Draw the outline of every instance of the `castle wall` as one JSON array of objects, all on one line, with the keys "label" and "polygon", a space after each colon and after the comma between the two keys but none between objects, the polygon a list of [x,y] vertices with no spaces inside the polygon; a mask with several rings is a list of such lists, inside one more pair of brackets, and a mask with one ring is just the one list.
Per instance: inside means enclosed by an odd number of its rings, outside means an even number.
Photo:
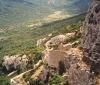
[{"label": "castle wall", "polygon": [[65,45],[61,44],[58,46],[58,50],[67,51],[68,51],[72,48],[72,44],[67,44]]},{"label": "castle wall", "polygon": [[57,68],[60,61],[64,61],[64,56],[65,58],[66,52],[65,51],[55,50],[51,50],[51,52],[50,50],[46,56],[46,60],[49,66],[52,67],[56,67]]}]

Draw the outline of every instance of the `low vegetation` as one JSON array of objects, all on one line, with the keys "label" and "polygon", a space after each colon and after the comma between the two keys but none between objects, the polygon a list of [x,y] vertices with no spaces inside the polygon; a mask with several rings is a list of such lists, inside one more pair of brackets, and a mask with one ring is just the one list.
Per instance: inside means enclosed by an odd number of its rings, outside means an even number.
[{"label": "low vegetation", "polygon": [[[3,33],[2,32],[3,37],[4,38],[0,40],[0,61],[2,64],[2,60],[3,56],[8,55],[14,55],[18,54],[21,55],[25,54],[27,55],[29,59],[29,63],[26,69],[21,69],[17,68],[17,71],[14,76],[19,74],[20,73],[29,69],[33,68],[33,65],[38,62],[41,58],[41,54],[44,49],[44,46],[37,48],[36,45],[36,41],[41,38],[47,37],[48,39],[47,35],[51,33],[53,35],[50,37],[53,37],[57,35],[66,33],[71,32],[75,32],[77,30],[76,36],[75,37],[70,39],[70,40],[64,42],[64,43],[73,42],[77,40],[80,40],[80,36],[79,29],[82,24],[82,22],[84,19],[85,14],[83,14],[81,15],[67,19],[62,20],[47,24],[46,24],[41,27],[35,27],[37,28],[31,27],[21,27],[21,30],[20,28],[16,29],[8,30]],[[8,73],[4,73],[2,69],[3,69],[1,65],[0,67],[0,72],[1,76],[0,77],[0,81],[3,82],[1,85],[9,85],[9,81],[12,76],[10,77],[6,77],[9,72]],[[57,48],[57,46],[54,47]],[[26,79],[27,81],[27,76]],[[8,81],[3,81],[6,80]],[[34,63],[33,61],[34,59]],[[41,81],[40,83],[42,83]]]},{"label": "low vegetation", "polygon": [[68,81],[58,74],[55,74],[53,78],[51,79],[50,84],[51,85],[68,85]]},{"label": "low vegetation", "polygon": [[48,36],[49,32],[50,33],[53,35],[50,37],[53,37],[57,35],[62,34],[69,32],[74,32],[74,31],[79,29],[79,26],[81,26],[81,22],[84,20],[84,16],[86,15],[83,14],[72,18],[66,19],[59,21],[54,22],[49,24],[46,24],[41,27],[35,27],[37,28],[31,27],[23,27],[19,28],[6,31],[2,34],[3,38],[3,39],[0,40],[0,58],[1,58],[6,55],[13,55],[20,54],[18,55],[27,54],[32,54],[36,48],[36,41],[41,38]]}]

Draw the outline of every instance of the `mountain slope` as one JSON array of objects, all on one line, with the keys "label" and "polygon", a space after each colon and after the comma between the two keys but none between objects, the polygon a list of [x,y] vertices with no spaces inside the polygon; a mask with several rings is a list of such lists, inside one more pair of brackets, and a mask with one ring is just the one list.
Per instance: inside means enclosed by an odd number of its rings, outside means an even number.
[{"label": "mountain slope", "polygon": [[[89,4],[90,4],[92,0],[77,0],[79,1],[75,0],[72,1],[68,0],[1,0],[0,3],[0,28],[4,29],[5,28],[9,29],[10,28],[16,28],[16,27],[32,23],[39,21],[43,22],[43,19],[49,15],[51,15],[53,12],[58,11],[62,11],[62,13],[66,15],[67,12],[68,14],[73,16],[79,14],[86,12],[87,9]],[[74,6],[74,10],[73,8]]]}]

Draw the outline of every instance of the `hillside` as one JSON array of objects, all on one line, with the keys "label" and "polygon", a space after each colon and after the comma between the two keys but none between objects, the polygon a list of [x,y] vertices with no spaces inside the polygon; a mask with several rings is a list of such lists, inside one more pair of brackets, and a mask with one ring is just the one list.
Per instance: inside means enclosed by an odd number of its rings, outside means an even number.
[{"label": "hillside", "polygon": [[[39,60],[43,63],[37,62],[39,63],[35,64],[32,71],[27,72],[21,76],[14,77],[12,82],[10,83],[14,83],[28,85],[100,85],[100,48],[99,50],[100,44],[100,15],[100,0],[94,0],[88,11],[86,15],[85,20],[83,23],[79,22],[75,24],[70,25],[69,27],[70,29],[64,30],[63,28],[63,35],[62,33],[61,35],[62,31],[60,30],[56,33],[60,35],[58,35],[52,37],[52,34],[51,36],[47,41],[46,43],[42,42],[39,42],[43,44],[37,45],[39,47],[44,44],[45,45],[45,49],[42,52],[42,60]],[[45,38],[41,39],[39,40],[45,40],[43,39]],[[72,27],[72,30],[69,30],[71,29]],[[82,38],[81,36],[82,33]],[[60,34],[58,33],[60,32]],[[80,44],[81,42],[81,46]],[[47,39],[47,36],[46,37]]]},{"label": "hillside", "polygon": [[5,31],[1,32],[1,33],[0,37],[1,35],[0,44],[1,44],[0,49],[0,55],[2,59],[2,56],[8,55],[21,54],[28,54],[32,52],[32,49],[34,49],[36,44],[36,42],[38,39],[48,35],[49,34],[53,32],[53,36],[54,36],[62,32],[62,33],[66,30],[67,32],[67,29],[71,30],[73,30],[67,27],[70,25],[76,23],[80,21],[80,22],[84,20],[84,18],[85,14],[81,14],[83,15],[76,16],[71,18],[58,21],[43,25],[44,26],[38,27],[34,27],[36,28],[30,27],[22,27],[21,29],[19,28]]},{"label": "hillside", "polygon": [[[62,19],[61,17],[65,16],[64,19],[65,18],[80,14],[85,13],[88,7],[92,0],[82,0],[84,1],[78,0],[80,1],[74,0],[73,1],[67,0],[62,0],[64,1],[56,0],[48,0],[50,1],[44,0],[0,0],[0,29],[11,29],[16,28],[17,30],[17,27],[23,26],[27,25],[26,26],[39,22],[43,23],[48,22],[44,19],[47,18],[50,14],[51,16],[54,12],[59,11],[61,11],[60,17],[58,17],[58,19]],[[71,16],[66,16],[65,15],[67,14]],[[52,19],[51,21],[53,21]]]},{"label": "hillside", "polygon": [[[83,10],[83,12],[79,12],[79,10],[78,10],[81,6],[81,5],[86,3],[81,3],[81,4],[75,0],[73,1],[69,1],[63,0],[62,3],[66,3],[64,4],[59,4],[60,2],[59,0],[54,0],[55,3],[50,3],[53,1],[41,0],[6,0],[0,0],[0,45],[1,43],[0,50],[1,53],[0,56],[1,57],[8,54],[15,54],[20,52],[21,53],[26,53],[24,52],[20,51],[25,49],[27,50],[31,48],[34,48],[34,46],[33,46],[37,38],[41,35],[41,38],[43,34],[48,34],[47,33],[47,31],[50,32],[48,31],[52,32],[54,30],[60,29],[60,27],[64,27],[63,24],[63,21],[65,21],[67,17],[68,18],[86,12],[86,10]],[[58,23],[53,26],[51,25],[57,22],[53,22],[56,21],[58,22],[58,20],[63,20]],[[87,5],[89,5],[90,2],[91,4],[91,0],[88,0],[88,1]],[[73,10],[73,7],[69,7],[71,6],[69,5],[74,6],[75,10]],[[82,8],[88,9],[86,8],[89,8],[86,6]],[[79,5],[80,7],[77,9],[75,7],[77,7]],[[68,5],[67,7],[67,3],[71,3]],[[60,25],[57,28],[56,25]],[[60,24],[59,23],[61,22],[62,24],[62,25]],[[67,23],[66,21],[64,24]],[[77,5],[77,6],[75,5],[76,3]],[[74,21],[73,19],[72,23]],[[37,32],[40,31],[40,33]],[[84,2],[83,0],[82,2]],[[23,38],[23,42],[22,40]],[[29,46],[28,44],[29,42]],[[56,5],[57,4],[59,5]],[[71,24],[71,21],[70,22]],[[48,25],[50,26],[47,26]],[[42,28],[44,29],[41,29]],[[43,32],[44,30],[44,33]]]},{"label": "hillside", "polygon": [[[0,82],[2,82],[2,85],[10,85],[8,84],[10,79],[11,78],[16,75],[29,69],[32,69],[34,64],[32,63],[33,59],[35,62],[33,63],[37,63],[41,58],[41,54],[42,52],[45,48],[45,46],[42,46],[37,48],[36,45],[37,40],[41,38],[47,38],[48,41],[49,39],[58,35],[67,33],[72,32],[76,31],[74,30],[79,30],[79,29],[82,24],[82,22],[84,19],[85,14],[81,14],[83,15],[76,16],[71,18],[58,21],[54,22],[55,23],[46,24],[41,27],[32,29],[32,27],[29,27],[28,33],[27,31],[26,33],[27,28],[23,28],[19,33],[18,30],[14,31],[15,30],[6,31],[6,35],[5,33],[2,35],[6,36],[4,37],[0,40],[1,47],[0,51],[1,55],[0,54],[1,58],[2,59],[5,55],[5,59],[8,56],[12,58],[14,56],[23,56],[24,54],[26,55],[28,59],[28,63],[27,68],[24,68],[19,70],[18,66],[16,70],[14,71],[18,71],[16,72],[10,76],[6,77],[5,76],[11,72],[12,72],[13,69],[9,71],[6,70],[6,68],[1,66],[0,69],[1,69],[0,72],[1,73]],[[78,36],[70,39],[62,43],[64,43],[65,44],[69,42],[71,42],[71,43],[78,40],[81,41],[80,37],[81,37],[79,34]],[[54,47],[55,50],[57,47],[56,45],[52,47]],[[52,36],[47,36],[50,34],[52,34]],[[10,58],[7,60],[10,61]],[[18,31],[18,34],[14,34],[16,33],[17,33]],[[15,62],[15,64],[19,64],[17,63]],[[22,31],[23,31],[25,32],[22,33]],[[76,43],[75,48],[77,45]],[[2,63],[4,61],[3,59]],[[16,60],[18,60],[17,58]],[[80,42],[79,43],[80,45]],[[6,64],[6,61],[5,62]],[[5,81],[6,80],[8,81]]]},{"label": "hillside", "polygon": [[[43,64],[47,65],[42,61],[38,61],[42,59],[42,53],[45,49],[48,44],[37,47],[37,41],[43,39],[45,40],[42,43],[49,41],[51,39],[55,40],[56,37],[60,35],[65,37],[65,33],[68,37],[70,33],[75,33],[75,36],[63,41],[60,42],[65,45],[66,44],[71,43],[72,45],[73,43],[72,48],[79,46],[81,42],[81,35],[79,31],[83,21],[86,14],[86,11],[92,0],[61,0],[63,1],[59,0],[0,0],[0,83],[1,81],[0,85],[10,85],[10,79],[18,75],[23,72],[28,72],[26,71],[32,69],[32,71],[25,75],[24,76],[25,81],[27,81],[29,79],[30,75],[34,75],[31,77],[33,78],[40,73],[43,69]],[[63,79],[61,75],[55,75],[52,79],[51,83],[54,84],[53,78],[58,78],[59,81],[61,78],[60,84],[63,80],[65,83],[69,83],[64,79]],[[56,51],[59,46],[60,43],[57,46],[56,44],[48,47],[49,48],[53,48],[56,55]],[[77,55],[75,52],[77,51],[77,49],[73,49],[70,51],[72,51]],[[30,79],[30,83],[31,82],[31,80],[33,85],[34,81]],[[34,72],[33,67],[33,65],[36,69]],[[38,65],[40,66],[39,70],[37,66]],[[61,39],[57,39],[58,41]],[[77,42],[78,40],[78,43],[74,43]],[[43,85],[43,82],[39,82],[42,83]],[[53,52],[51,51],[50,51],[51,53]],[[59,55],[60,51],[58,54]],[[59,57],[58,60],[60,59]],[[68,36],[67,34],[68,32]]]}]

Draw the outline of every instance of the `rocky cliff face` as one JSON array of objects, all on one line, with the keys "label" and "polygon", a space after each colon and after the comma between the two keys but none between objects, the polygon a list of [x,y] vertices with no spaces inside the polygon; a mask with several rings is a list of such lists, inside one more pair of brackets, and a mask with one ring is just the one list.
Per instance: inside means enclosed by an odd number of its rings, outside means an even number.
[{"label": "rocky cliff face", "polygon": [[[94,0],[92,4],[88,10],[86,17],[81,30],[82,32],[82,37],[83,41],[82,42],[82,46],[83,54],[82,61],[73,65],[72,64],[68,71],[68,75],[69,73],[68,77],[69,83],[71,85],[100,85],[100,83],[97,84],[98,80],[97,82],[96,77],[97,79],[100,73],[100,0]],[[80,62],[84,62],[84,63],[79,64]]]},{"label": "rocky cliff face", "polygon": [[94,0],[87,13],[87,15],[83,24],[82,31],[83,40],[82,44],[83,52],[83,59],[89,66],[90,64],[90,68],[91,72],[93,71],[97,74],[99,73],[100,69],[100,0]]}]

